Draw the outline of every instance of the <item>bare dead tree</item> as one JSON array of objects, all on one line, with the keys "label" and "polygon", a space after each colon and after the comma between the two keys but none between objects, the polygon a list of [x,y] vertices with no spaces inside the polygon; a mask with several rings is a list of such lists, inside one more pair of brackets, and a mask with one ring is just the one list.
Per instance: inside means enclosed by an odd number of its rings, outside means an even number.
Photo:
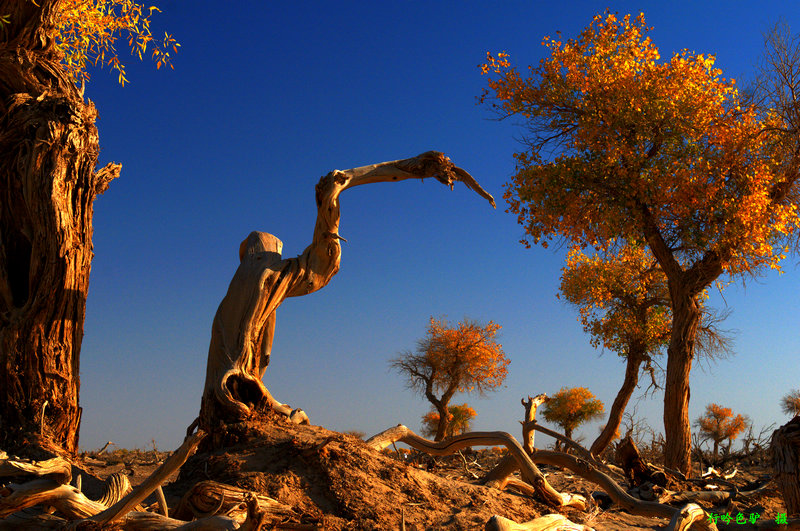
[{"label": "bare dead tree", "polygon": [[282,243],[276,236],[261,232],[252,232],[239,248],[240,264],[218,309],[212,327],[205,384],[199,417],[190,427],[190,432],[196,425],[212,434],[210,444],[214,448],[222,445],[226,424],[244,419],[259,408],[271,408],[298,423],[308,423],[308,418],[301,409],[295,409],[274,399],[261,380],[269,363],[275,328],[275,311],[286,298],[309,294],[324,287],[339,270],[341,251],[339,230],[340,214],[339,195],[346,189],[366,184],[433,177],[452,188],[454,181],[460,181],[486,199],[494,206],[494,200],[466,171],[457,167],[442,153],[431,151],[412,158],[375,164],[342,171],[335,169],[320,179],[315,192],[318,214],[312,242],[299,257],[285,259],[281,257]]}]

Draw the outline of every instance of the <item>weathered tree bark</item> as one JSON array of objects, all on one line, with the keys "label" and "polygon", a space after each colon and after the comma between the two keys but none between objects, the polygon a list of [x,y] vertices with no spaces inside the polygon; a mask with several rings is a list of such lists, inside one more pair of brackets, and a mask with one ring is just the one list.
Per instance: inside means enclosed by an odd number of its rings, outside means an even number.
[{"label": "weathered tree bark", "polygon": [[432,177],[452,187],[454,181],[461,181],[495,205],[492,196],[485,192],[467,172],[455,166],[440,152],[426,152],[416,157],[366,166],[343,171],[335,170],[322,177],[316,187],[317,220],[311,245],[297,258],[281,259],[282,242],[273,235],[254,231],[240,246],[240,264],[218,309],[213,323],[205,384],[198,424],[200,428],[212,433],[210,447],[224,446],[225,425],[245,419],[256,409],[267,407],[286,415],[296,422],[309,422],[304,413],[279,402],[272,397],[261,381],[270,359],[275,326],[275,310],[288,297],[306,295],[324,287],[338,271],[341,252],[339,230],[339,194],[346,189],[363,184]]},{"label": "weathered tree bark", "polygon": [[[174,518],[181,520],[191,520],[221,514],[232,516],[231,511],[235,511],[242,520],[246,514],[240,507],[251,493],[246,490],[213,481],[203,481],[198,483],[188,492],[184,495],[174,513]],[[291,506],[280,503],[273,499],[263,496],[257,496],[261,510],[271,515],[276,520],[296,514],[295,510]]]},{"label": "weathered tree bark", "polygon": [[[68,519],[95,523],[105,527],[124,518],[123,528],[128,529],[172,529],[184,526],[186,522],[171,519],[151,513],[131,513],[139,504],[185,462],[205,435],[201,430],[189,438],[149,477],[132,491],[126,477],[112,475],[107,479],[106,492],[99,502],[86,498],[77,488],[61,482],[69,481],[69,475],[64,475],[62,463],[54,459],[43,463],[28,463],[6,458],[0,469],[1,474],[46,476],[50,479],[38,479],[19,485],[11,483],[0,490],[0,528],[33,529],[47,528],[57,522],[44,515],[42,519],[25,517],[16,514],[26,508],[36,505],[52,506]],[[247,518],[263,521],[265,513],[259,509],[255,511],[248,510]],[[204,527],[210,529],[236,529],[239,524],[229,518],[224,526]],[[61,519],[61,528],[67,523]]]},{"label": "weathered tree bark", "polygon": [[691,471],[691,435],[688,409],[690,397],[690,375],[694,353],[695,340],[702,314],[695,295],[686,294],[681,286],[673,288],[670,281],[670,290],[684,292],[672,296],[672,331],[668,353],[664,400],[665,454],[665,466],[679,471],[688,476]]},{"label": "weathered tree bark", "polygon": [[52,43],[55,1],[27,2],[1,0],[0,13],[11,18],[0,33],[0,243],[0,446],[15,453],[35,456],[38,449],[51,454],[76,453],[81,412],[78,401],[79,387],[79,359],[92,254],[92,227],[93,201],[119,173],[121,166],[112,164],[95,173],[99,149],[95,106],[83,100],[83,95],[64,73]]},{"label": "weathered tree bark", "polygon": [[524,420],[522,421],[523,447],[529,455],[533,455],[534,451],[534,441],[535,431],[532,424],[536,422],[536,411],[539,406],[548,400],[547,394],[542,393],[533,398],[528,395],[527,400],[522,399],[521,402],[524,408]]},{"label": "weathered tree bark", "polygon": [[598,456],[603,452],[614,439],[622,420],[625,409],[633,392],[638,384],[640,366],[645,359],[643,349],[639,348],[631,348],[626,357],[626,367],[623,383],[615,399],[609,412],[608,420],[600,434],[592,444],[589,450],[593,455]]},{"label": "weathered tree bark", "polygon": [[771,444],[771,451],[773,458],[775,480],[782,494],[788,514],[800,514],[800,416],[796,416],[786,424],[773,433]]},{"label": "weathered tree bark", "polygon": [[625,472],[626,477],[632,486],[639,486],[646,482],[663,487],[667,487],[667,477],[665,473],[654,469],[647,464],[641,457],[638,448],[630,436],[626,436],[618,445],[616,451],[616,461],[622,467]]}]

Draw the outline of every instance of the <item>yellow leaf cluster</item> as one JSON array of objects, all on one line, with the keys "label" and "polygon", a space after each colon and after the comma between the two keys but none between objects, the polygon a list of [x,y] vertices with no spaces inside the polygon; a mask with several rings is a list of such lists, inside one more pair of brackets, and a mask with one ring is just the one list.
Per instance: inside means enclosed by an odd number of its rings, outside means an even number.
[{"label": "yellow leaf cluster", "polygon": [[162,39],[156,39],[151,32],[150,26],[151,16],[160,10],[154,6],[146,8],[132,0],[59,0],[55,10],[57,19],[55,39],[56,46],[63,56],[62,61],[68,73],[76,83],[90,79],[87,68],[90,64],[94,66],[107,66],[117,71],[119,83],[123,85],[127,82],[125,67],[119,58],[115,45],[117,37],[126,35],[132,54],[136,54],[140,61],[149,49],[158,69],[163,65],[168,65],[172,68],[170,50],[176,53],[180,44],[166,31]]},{"label": "yellow leaf cluster", "polygon": [[[448,422],[444,437],[461,434],[469,431],[471,422],[477,415],[476,411],[465,403],[463,404],[448,406]],[[439,413],[435,410],[428,413],[422,417],[422,434],[428,436],[433,436],[436,434],[440,418]]]},{"label": "yellow leaf cluster", "polygon": [[574,247],[568,252],[566,264],[562,269],[560,296],[579,308],[579,318],[586,332],[592,335],[592,343],[595,347],[602,346],[624,356],[635,348],[639,355],[653,355],[668,344],[671,330],[671,318],[667,278],[646,246],[628,244],[619,248],[615,254],[602,257],[598,254],[588,256],[578,247]]},{"label": "yellow leaf cluster", "polygon": [[543,410],[543,415],[545,419],[562,427],[568,435],[582,423],[601,417],[604,411],[603,403],[599,400],[586,388],[582,387],[570,388],[562,387],[557,393],[548,399]]},{"label": "yellow leaf cluster", "polygon": [[727,440],[733,440],[747,428],[747,420],[744,416],[740,415],[733,416],[733,412],[731,408],[726,408],[714,403],[707,405],[704,416],[700,417],[697,422],[700,431],[717,443]]},{"label": "yellow leaf cluster", "polygon": [[454,382],[458,382],[457,388],[459,392],[482,392],[499,387],[507,376],[507,367],[510,361],[506,356],[500,343],[496,342],[496,336],[501,326],[490,320],[485,326],[465,319],[455,327],[450,327],[446,321],[431,317],[425,341],[427,360],[431,365],[441,367],[435,386],[443,390]]},{"label": "yellow leaf cluster", "polygon": [[723,78],[713,56],[682,50],[665,61],[649,37],[643,14],[634,18],[607,13],[596,17],[575,39],[544,38],[548,55],[525,76],[512,65],[506,55],[488,58],[481,70],[491,77],[481,99],[502,116],[522,115],[530,131],[526,151],[516,154],[517,173],[506,187],[505,199],[526,231],[525,245],[556,239],[601,248],[616,238],[642,237],[642,228],[648,224],[680,254],[680,260],[689,264],[712,252],[721,258],[723,270],[735,274],[767,267],[778,268],[786,253],[784,241],[800,227],[800,216],[781,188],[787,181],[785,161],[793,155],[780,140],[781,131],[790,130],[775,112],[765,111],[739,94],[735,81]]}]

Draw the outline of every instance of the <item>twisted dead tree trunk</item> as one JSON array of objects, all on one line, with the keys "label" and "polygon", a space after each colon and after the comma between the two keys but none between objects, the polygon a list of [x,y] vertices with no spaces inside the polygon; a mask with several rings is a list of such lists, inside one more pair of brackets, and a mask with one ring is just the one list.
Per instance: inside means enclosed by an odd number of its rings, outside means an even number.
[{"label": "twisted dead tree trunk", "polygon": [[340,213],[339,196],[344,190],[358,185],[433,177],[452,188],[454,181],[460,181],[495,205],[492,196],[483,190],[467,172],[455,166],[441,153],[431,151],[412,158],[375,164],[342,171],[335,170],[322,177],[316,187],[317,218],[312,242],[299,257],[287,259],[281,258],[282,242],[273,235],[261,232],[252,232],[240,246],[240,264],[218,309],[213,322],[204,390],[199,417],[190,430],[196,425],[211,434],[210,447],[225,446],[226,425],[246,419],[255,409],[268,408],[288,416],[295,422],[307,423],[308,419],[304,412],[281,403],[274,399],[261,381],[269,363],[275,328],[275,311],[286,298],[309,294],[326,286],[339,269],[341,252],[339,230]]},{"label": "twisted dead tree trunk", "polygon": [[0,211],[0,448],[34,456],[37,449],[51,454],[76,453],[81,412],[78,401],[79,387],[79,359],[92,254],[92,227],[93,201],[119,173],[121,166],[112,164],[96,172],[99,149],[95,106],[83,100],[83,94],[63,72],[53,41],[56,13],[54,0],[35,2],[0,0],[0,15],[10,18],[0,32]]}]

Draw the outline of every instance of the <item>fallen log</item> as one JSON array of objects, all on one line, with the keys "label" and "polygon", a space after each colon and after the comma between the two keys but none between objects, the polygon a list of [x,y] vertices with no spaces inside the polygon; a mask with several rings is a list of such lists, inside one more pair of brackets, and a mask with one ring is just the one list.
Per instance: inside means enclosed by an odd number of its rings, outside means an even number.
[{"label": "fallen log", "polygon": [[420,451],[433,455],[450,455],[461,449],[472,446],[491,446],[502,445],[506,447],[517,462],[518,466],[525,481],[531,484],[543,501],[554,508],[572,506],[585,511],[588,501],[582,496],[558,493],[547,481],[516,439],[506,432],[471,432],[455,436],[439,442],[430,441],[419,436],[405,426],[398,425],[374,436],[366,441],[367,445],[379,451],[393,443],[402,442]]},{"label": "fallen log", "polygon": [[[191,520],[195,518],[203,518],[214,515],[223,514],[242,520],[245,516],[242,504],[246,502],[251,493],[243,489],[209,480],[198,483],[184,495],[174,512],[174,518],[181,520]],[[286,505],[265,496],[256,495],[260,509],[271,516],[278,517],[294,516],[296,512],[292,506]]]},{"label": "fallen log", "polygon": [[58,457],[43,461],[34,461],[10,457],[4,452],[0,451],[0,477],[28,476],[49,477],[61,484],[68,484],[71,480],[71,463],[65,459]]},{"label": "fallen log", "polygon": [[485,525],[484,530],[487,531],[594,531],[593,528],[572,522],[562,515],[558,514],[552,514],[540,517],[528,522],[522,523],[518,523],[506,518],[495,515],[490,518]]}]

